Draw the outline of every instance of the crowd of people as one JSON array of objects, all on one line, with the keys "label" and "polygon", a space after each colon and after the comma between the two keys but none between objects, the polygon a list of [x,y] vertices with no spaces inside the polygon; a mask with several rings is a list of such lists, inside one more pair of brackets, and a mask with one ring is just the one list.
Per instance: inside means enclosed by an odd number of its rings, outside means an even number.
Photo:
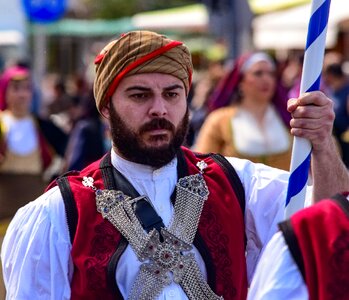
[{"label": "crowd of people", "polygon": [[[45,107],[35,106],[39,90],[35,91],[31,69],[18,63],[7,67],[0,75],[0,192],[1,205],[0,212],[0,220],[12,217],[18,208],[32,200],[42,193],[49,182],[63,172],[75,169],[79,170],[105,153],[109,147],[106,127],[99,115],[90,91],[80,91],[73,95],[66,92],[65,83],[61,80],[57,80],[52,87],[53,98]],[[21,189],[18,189],[18,184],[21,184]]]},{"label": "crowd of people", "polygon": [[[212,78],[213,88],[206,80],[211,76],[202,76],[194,86],[193,99],[190,103],[192,117],[190,126],[192,139],[187,142],[193,150],[201,152],[217,152],[223,155],[244,158],[287,170],[289,170],[292,146],[292,138],[289,132],[290,115],[286,109],[287,99],[299,97],[300,93],[303,57],[299,55],[291,56],[287,61],[279,61],[265,52],[252,52],[243,54],[235,60],[233,64],[217,73],[221,76]],[[349,76],[344,69],[344,61],[338,52],[330,52],[325,55],[323,72],[320,89],[334,101],[335,117],[333,135],[337,143],[342,159],[349,170],[348,156],[349,151]],[[201,102],[196,99],[195,95],[199,95]]]},{"label": "crowd of people", "polygon": [[[12,218],[1,249],[2,270],[8,299],[245,299],[277,299],[288,296],[298,299],[345,299],[349,278],[317,261],[297,263],[312,256],[308,237],[301,229],[305,228],[314,233],[311,237],[316,241],[325,236],[315,250],[327,249],[326,259],[330,260],[339,254],[331,248],[333,239],[344,245],[344,258],[348,255],[348,203],[349,177],[346,147],[349,124],[348,90],[341,63],[326,65],[324,72],[324,90],[289,97],[299,84],[299,71],[289,85],[285,86],[278,62],[265,52],[245,53],[228,67],[213,62],[206,76],[193,82],[194,68],[189,50],[184,43],[150,31],[131,31],[106,44],[94,61],[96,70],[93,88],[79,89],[75,96],[68,93],[64,81],[56,81],[52,101],[40,113],[32,111],[33,87],[30,69],[23,66],[10,66],[0,76],[0,173],[7,181],[0,181],[2,217]],[[284,221],[284,212],[293,136],[307,138],[312,146],[311,171],[312,185],[307,186],[305,202],[312,206]],[[40,192],[30,183],[30,193],[18,188],[27,184],[31,175],[41,179]],[[322,276],[316,280],[313,270],[318,265],[341,280],[334,281],[332,276]],[[298,279],[298,284],[290,289],[288,278]],[[334,226],[328,226],[337,215],[342,220]],[[348,260],[344,260],[340,271],[349,268]],[[317,281],[333,290],[318,289]],[[291,245],[288,233],[297,243],[298,249]],[[270,257],[279,259],[272,270]],[[283,264],[294,272],[288,272],[280,269]],[[331,210],[327,223],[322,219]],[[319,232],[320,227],[334,229]],[[14,202],[16,207],[6,211]],[[191,129],[191,140],[186,134]],[[59,159],[59,167],[53,165]],[[13,177],[12,186],[7,183]]]}]

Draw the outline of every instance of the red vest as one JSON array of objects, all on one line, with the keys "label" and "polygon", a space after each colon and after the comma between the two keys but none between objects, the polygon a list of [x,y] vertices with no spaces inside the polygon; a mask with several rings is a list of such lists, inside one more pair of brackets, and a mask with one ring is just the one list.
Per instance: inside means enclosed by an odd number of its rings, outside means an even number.
[{"label": "red vest", "polygon": [[283,222],[280,226],[291,253],[301,272],[308,289],[310,300],[349,300],[349,202],[343,195],[338,195],[331,199],[323,200],[316,204],[300,211],[293,215],[289,221]]},{"label": "red vest", "polygon": [[[197,157],[186,148],[181,148],[185,158],[186,175],[198,173],[197,162],[203,159],[209,165],[204,171],[204,176],[210,192],[209,198],[205,203],[200,220],[197,234],[194,243],[200,252],[206,264],[209,284],[216,294],[223,296],[225,300],[234,299],[245,300],[247,292],[247,278],[246,274],[244,221],[241,207],[231,183],[219,163],[209,156]],[[71,287],[71,299],[123,299],[115,284],[115,274],[116,264],[118,259],[127,245],[126,241],[112,224],[102,218],[101,214],[96,211],[95,194],[92,189],[84,186],[82,182],[84,176],[94,177],[94,184],[97,189],[106,189],[105,177],[106,169],[100,165],[103,159],[92,164],[79,173],[66,176],[68,181],[76,209],[71,209],[71,204],[67,205],[67,198],[65,201],[70,231],[74,232],[76,226],[76,231],[72,240],[72,257],[74,265],[74,272]]]}]

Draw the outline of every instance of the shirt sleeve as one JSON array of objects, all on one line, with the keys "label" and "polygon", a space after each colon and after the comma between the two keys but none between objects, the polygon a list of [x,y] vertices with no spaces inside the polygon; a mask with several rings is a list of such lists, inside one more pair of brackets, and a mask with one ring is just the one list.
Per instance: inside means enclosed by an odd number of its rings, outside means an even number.
[{"label": "shirt sleeve", "polygon": [[70,299],[70,282],[73,270],[70,254],[71,247],[63,200],[59,189],[55,187],[44,194],[34,201],[19,209],[9,225],[2,245],[1,254],[4,281],[7,293],[6,299]]},{"label": "shirt sleeve", "polygon": [[249,290],[248,296],[248,300],[277,300],[281,299],[296,300],[308,300],[308,292],[303,280],[302,276],[292,257],[281,232],[277,232],[265,249],[258,265]]},{"label": "shirt sleeve", "polygon": [[[287,192],[289,176],[289,172],[275,168],[270,167],[259,163],[253,163],[247,160],[235,158],[227,158],[231,163],[237,172],[241,180],[244,187],[246,200],[245,215],[245,228],[247,241],[246,248],[246,257],[248,281],[250,283],[252,279],[257,263],[264,248],[273,236],[278,230],[278,223],[284,220],[285,203]],[[311,196],[311,187],[307,191],[307,198]]]}]

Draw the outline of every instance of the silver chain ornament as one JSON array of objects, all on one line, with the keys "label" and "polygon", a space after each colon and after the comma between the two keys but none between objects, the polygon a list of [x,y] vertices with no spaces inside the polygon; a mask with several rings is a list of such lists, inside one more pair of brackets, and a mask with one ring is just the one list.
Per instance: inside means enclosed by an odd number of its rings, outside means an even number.
[{"label": "silver chain ornament", "polygon": [[176,199],[174,207],[174,217],[168,228],[161,228],[161,241],[159,232],[153,228],[149,233],[145,232],[132,207],[136,200],[119,191],[111,190],[97,190],[94,186],[92,177],[84,177],[83,184],[95,190],[97,211],[106,219],[126,238],[142,264],[128,299],[133,300],[145,300],[156,299],[165,287],[174,282],[181,286],[189,299],[215,300],[224,298],[215,294],[208,285],[198,266],[193,253],[190,253],[198,226],[203,206],[209,195],[209,191],[203,176],[203,172],[207,165],[203,160],[197,163],[200,173],[179,179],[176,185]]}]

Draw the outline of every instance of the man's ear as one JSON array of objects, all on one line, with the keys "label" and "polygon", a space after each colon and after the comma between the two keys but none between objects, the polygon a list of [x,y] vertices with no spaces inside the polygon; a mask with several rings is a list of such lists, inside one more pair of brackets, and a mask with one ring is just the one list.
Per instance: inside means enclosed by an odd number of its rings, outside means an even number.
[{"label": "man's ear", "polygon": [[110,107],[110,102],[109,102],[104,106],[102,107],[101,112],[102,116],[109,120],[110,118],[110,111],[109,113]]}]

